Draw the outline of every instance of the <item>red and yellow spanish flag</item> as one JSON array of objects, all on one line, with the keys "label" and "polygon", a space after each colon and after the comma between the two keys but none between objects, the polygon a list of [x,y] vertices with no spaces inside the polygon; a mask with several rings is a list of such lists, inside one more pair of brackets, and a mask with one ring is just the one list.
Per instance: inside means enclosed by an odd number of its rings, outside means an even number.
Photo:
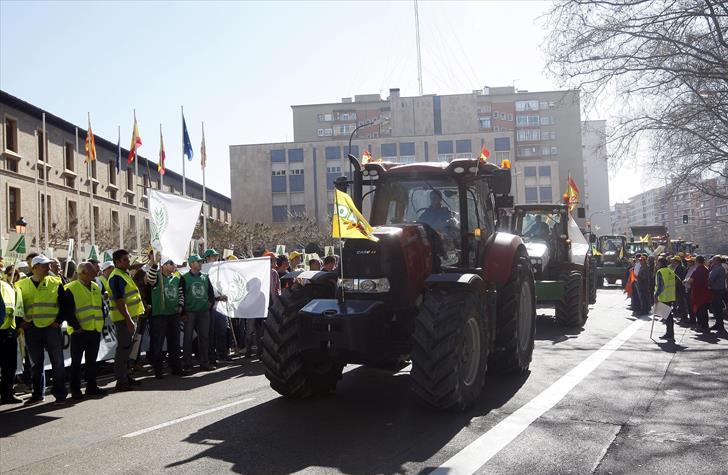
[{"label": "red and yellow spanish flag", "polygon": [[133,132],[132,136],[131,143],[129,150],[128,159],[128,164],[132,164],[137,154],[137,149],[142,145],[142,141],[140,136],[137,121],[135,116],[134,119]]},{"label": "red and yellow spanish flag", "polygon": [[572,211],[577,205],[579,200],[579,196],[580,196],[578,187],[573,179],[569,173],[567,181],[567,190],[566,194],[568,198],[569,210]]},{"label": "red and yellow spanish flag", "polygon": [[365,164],[372,162],[373,160],[371,153],[367,150],[365,150],[362,154],[362,163]]},{"label": "red and yellow spanish flag", "polygon": [[166,165],[165,163],[166,159],[166,155],[161,128],[160,124],[160,147],[159,154],[158,169],[158,173],[163,176],[166,170]]},{"label": "red and yellow spanish flag", "polygon": [[86,157],[85,159],[86,163],[96,160],[96,153],[95,140],[92,129],[90,121],[90,117],[89,115],[88,124],[88,129],[86,137],[85,146]]},{"label": "red and yellow spanish flag", "polygon": [[487,161],[490,156],[490,152],[486,146],[484,145],[483,145],[479,159],[480,161],[485,162]]}]

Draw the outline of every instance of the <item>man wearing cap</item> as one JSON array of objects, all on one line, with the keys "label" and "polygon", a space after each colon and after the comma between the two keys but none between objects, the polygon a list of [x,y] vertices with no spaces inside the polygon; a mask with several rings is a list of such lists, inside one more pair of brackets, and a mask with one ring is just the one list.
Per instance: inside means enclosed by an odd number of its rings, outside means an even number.
[{"label": "man wearing cap", "polygon": [[[231,359],[229,355],[227,341],[227,317],[221,313],[213,306],[210,311],[209,340],[210,344],[209,351],[209,360],[210,364],[215,365],[218,359],[225,361],[229,361]],[[208,264],[220,261],[220,255],[213,247],[205,250],[203,256]]]},{"label": "man wearing cap", "polygon": [[49,274],[60,278],[64,286],[68,281],[65,275],[61,271],[60,261],[56,258],[52,258],[49,267]]},{"label": "man wearing cap", "polygon": [[300,264],[301,262],[301,258],[303,254],[297,251],[292,251],[288,256],[289,263],[289,267],[288,271],[291,272],[296,270]]},{"label": "man wearing cap", "polygon": [[127,391],[133,389],[133,385],[140,383],[128,376],[129,364],[129,357],[131,352],[133,339],[136,330],[139,317],[143,315],[145,310],[138,287],[127,271],[130,266],[130,253],[122,248],[114,252],[112,256],[115,269],[110,273],[109,286],[112,293],[112,301],[110,310],[111,318],[116,330],[117,344],[114,360],[114,371],[117,382],[116,391]]},{"label": "man wearing cap", "polygon": [[81,400],[85,397],[81,392],[81,362],[85,357],[85,364],[86,396],[106,396],[106,391],[98,387],[96,379],[97,371],[97,359],[104,322],[102,290],[94,280],[96,274],[94,265],[89,262],[82,262],[77,269],[78,279],[71,282],[65,286],[66,293],[61,305],[62,312],[66,319],[69,326],[68,330],[71,337],[71,392],[73,400]]},{"label": "man wearing cap", "polygon": [[17,364],[17,324],[22,322],[23,310],[21,293],[7,282],[0,280],[0,404],[11,404],[22,403],[21,399],[15,396],[13,389]]},{"label": "man wearing cap", "polygon": [[49,274],[51,260],[43,255],[38,255],[31,260],[32,275],[17,282],[16,287],[21,292],[23,301],[24,321],[21,326],[25,333],[32,366],[32,394],[25,404],[32,405],[44,400],[45,385],[44,352],[47,352],[51,361],[53,378],[53,393],[56,399],[55,404],[64,404],[67,396],[63,351],[63,337],[61,331],[62,317],[60,307],[65,292],[60,278]]},{"label": "man wearing cap", "polygon": [[209,363],[209,329],[210,309],[215,301],[214,291],[207,275],[201,272],[202,258],[198,255],[191,255],[188,259],[190,271],[181,277],[179,287],[179,299],[182,309],[182,318],[184,322],[183,353],[183,368],[188,371],[192,366],[192,350],[193,332],[197,331],[198,341],[198,347],[197,354],[201,369],[208,371],[216,368]]},{"label": "man wearing cap", "polygon": [[146,275],[146,283],[151,287],[151,299],[152,305],[150,320],[150,350],[151,362],[156,378],[161,380],[164,376],[162,362],[162,349],[166,338],[168,354],[168,362],[173,374],[183,376],[180,358],[180,314],[179,293],[180,275],[176,270],[174,262],[170,259],[165,259],[160,268],[159,263],[162,257],[158,254],[150,261],[151,265]]}]

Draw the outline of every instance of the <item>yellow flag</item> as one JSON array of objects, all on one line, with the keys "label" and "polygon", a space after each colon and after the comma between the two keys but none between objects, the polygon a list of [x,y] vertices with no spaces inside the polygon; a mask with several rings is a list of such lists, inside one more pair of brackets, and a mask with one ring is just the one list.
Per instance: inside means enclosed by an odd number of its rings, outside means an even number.
[{"label": "yellow flag", "polygon": [[620,247],[619,259],[621,260],[624,259],[624,247]]},{"label": "yellow flag", "polygon": [[332,237],[359,239],[368,239],[374,241],[378,241],[378,237],[372,236],[373,229],[356,207],[349,195],[335,189],[334,212],[332,227]]}]

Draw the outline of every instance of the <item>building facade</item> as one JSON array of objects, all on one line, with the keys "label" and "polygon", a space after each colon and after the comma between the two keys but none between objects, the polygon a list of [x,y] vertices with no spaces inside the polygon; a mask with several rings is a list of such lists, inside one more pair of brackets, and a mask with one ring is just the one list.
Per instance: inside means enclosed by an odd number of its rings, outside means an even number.
[{"label": "building facade", "polygon": [[500,165],[505,158],[512,162],[513,191],[517,203],[558,202],[564,190],[569,172],[581,190],[585,190],[579,96],[577,91],[526,92],[504,87],[478,90],[468,94],[401,97],[398,89],[391,89],[387,100],[377,95],[363,95],[333,103],[292,106],[294,142],[230,146],[233,216],[236,221],[283,222],[304,214],[327,226],[332,206],[333,179],[348,172],[349,139],[355,128],[362,126],[352,139],[351,153],[357,157],[366,149],[376,158],[401,163],[417,161],[449,161],[455,158],[478,157],[483,144],[491,151],[491,161]]},{"label": "building facade", "polygon": [[608,234],[612,228],[612,218],[610,212],[608,158],[606,146],[606,121],[600,120],[584,121],[582,125],[582,138],[584,177],[584,198],[587,220],[588,224],[596,234]]},{"label": "building facade", "polygon": [[[134,173],[134,167],[126,164],[127,150],[121,149],[121,173],[116,173],[117,144],[95,135],[97,159],[86,166],[84,149],[86,130],[7,93],[0,90],[0,117],[3,127],[0,146],[0,190],[2,198],[2,215],[0,219],[0,237],[15,230],[15,223],[22,216],[28,223],[26,232],[35,248],[65,247],[65,239],[80,236],[82,242],[90,243],[90,225],[93,218],[96,241],[112,242],[115,248],[122,244],[130,250],[136,248],[136,227],[140,229],[142,246],[149,245],[148,189],[161,189],[161,183],[156,164],[138,156],[138,175]],[[229,224],[232,218],[230,198],[207,188],[205,208],[210,219]],[[183,177],[167,168],[163,181],[163,191],[181,194]],[[186,190],[189,197],[202,200],[202,185],[186,179]],[[49,243],[44,242],[45,205],[48,204]],[[42,119],[45,112],[47,136],[43,135]]]}]

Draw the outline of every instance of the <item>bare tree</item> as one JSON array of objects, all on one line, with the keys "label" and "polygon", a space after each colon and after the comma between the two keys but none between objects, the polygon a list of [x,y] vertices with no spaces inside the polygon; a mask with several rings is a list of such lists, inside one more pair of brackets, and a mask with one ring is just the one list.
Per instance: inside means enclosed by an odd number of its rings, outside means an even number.
[{"label": "bare tree", "polygon": [[[728,137],[728,4],[723,0],[559,0],[548,14],[550,32],[546,46],[550,59],[548,69],[567,85],[582,90],[586,106],[607,98],[611,104],[622,104],[615,112],[620,117],[612,126],[609,137],[613,156],[620,160],[638,157],[641,143],[649,146],[648,158],[641,160],[652,173],[670,180],[675,187],[685,188],[685,184],[717,197],[728,199]],[[718,177],[719,186],[703,180]]]}]

